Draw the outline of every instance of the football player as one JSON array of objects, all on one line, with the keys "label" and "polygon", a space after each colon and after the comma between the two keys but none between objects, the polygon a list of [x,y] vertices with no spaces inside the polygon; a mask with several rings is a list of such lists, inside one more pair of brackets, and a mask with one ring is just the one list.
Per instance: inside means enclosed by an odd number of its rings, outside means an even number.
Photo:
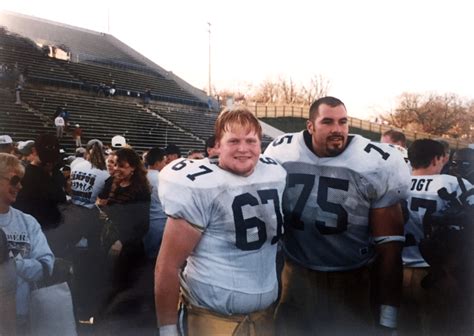
[{"label": "football player", "polygon": [[[413,142],[408,149],[408,157],[412,165],[411,183],[407,200],[407,206],[408,220],[405,226],[405,235],[406,239],[402,254],[404,267],[403,274],[403,296],[400,320],[400,332],[406,334],[429,335],[440,330],[433,330],[433,317],[440,318],[437,311],[441,308],[436,304],[437,294],[428,288],[428,284],[425,279],[425,289],[421,285],[423,280],[428,274],[429,266],[421,254],[418,245],[425,236],[431,234],[432,229],[429,223],[429,216],[434,213],[446,208],[452,197],[457,198],[462,194],[462,188],[455,176],[440,174],[445,162],[445,148],[440,142],[428,139],[420,139]],[[471,189],[472,185],[464,179],[464,185],[467,190]],[[442,300],[446,300],[446,292]],[[443,199],[439,192],[445,195]]]},{"label": "football player", "polygon": [[383,133],[381,136],[380,142],[383,143],[391,144],[399,146],[403,148],[406,148],[406,137],[403,132],[398,131],[394,130],[391,129]]},{"label": "football player", "polygon": [[[182,326],[180,318],[179,327],[187,328],[188,335],[271,335],[273,331],[273,310],[278,291],[275,262],[277,242],[282,234],[283,224],[281,201],[285,185],[286,172],[277,162],[260,154],[262,131],[257,119],[245,107],[222,111],[215,125],[216,143],[220,154],[218,162],[212,163],[208,158],[200,160],[179,159],[172,162],[159,173],[159,195],[168,218],[155,272],[155,296],[160,335],[177,335],[178,321],[177,305],[181,286],[181,310],[188,319]],[[180,270],[186,261],[185,269]]]},{"label": "football player", "polygon": [[[379,144],[357,135],[349,135],[347,111],[342,101],[333,97],[324,97],[312,103],[306,130],[296,133],[282,135],[271,143],[264,153],[279,161],[288,172],[287,184],[283,202],[285,217],[285,234],[283,245],[286,257],[282,278],[282,295],[276,314],[276,332],[282,335],[329,335],[337,334],[364,335],[373,331],[372,307],[376,312],[377,323],[381,332],[391,332],[396,325],[402,279],[401,251],[404,239],[403,232],[403,219],[400,202],[406,195],[409,179],[409,169],[398,150],[386,144]],[[369,292],[370,284],[370,268],[374,271],[373,293]],[[370,296],[376,301],[376,307],[370,305]]]}]

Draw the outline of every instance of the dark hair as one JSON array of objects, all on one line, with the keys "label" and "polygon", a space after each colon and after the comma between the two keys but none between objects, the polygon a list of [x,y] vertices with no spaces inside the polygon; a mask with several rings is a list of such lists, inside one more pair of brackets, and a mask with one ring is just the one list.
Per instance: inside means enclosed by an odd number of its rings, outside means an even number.
[{"label": "dark hair", "polygon": [[40,160],[42,164],[46,164],[50,163],[54,164],[58,162],[60,158],[60,149],[58,140],[56,136],[52,134],[41,134],[36,138],[35,143],[36,150],[38,154]]},{"label": "dark hair", "polygon": [[197,149],[191,149],[193,150],[189,150],[187,155],[189,156],[195,154],[199,154],[204,155],[204,154],[201,150]]},{"label": "dark hair", "polygon": [[438,157],[442,157],[446,154],[443,145],[439,142],[434,140],[428,139],[420,139],[415,141],[408,147],[408,158],[411,165],[414,169],[425,168],[429,167],[433,159]]},{"label": "dark hair", "polygon": [[400,144],[400,146],[405,147],[406,147],[406,137],[403,132],[397,131],[392,129],[383,133],[381,137],[386,136],[390,137],[391,141],[396,144]]},{"label": "dark hair", "polygon": [[165,156],[166,155],[164,150],[158,147],[152,147],[148,152],[145,157],[145,163],[149,166],[151,166],[155,164],[155,163],[163,160]]},{"label": "dark hair", "polygon": [[209,157],[207,149],[210,148],[214,148],[215,146],[215,142],[216,138],[215,135],[212,135],[206,140],[204,149],[204,153],[205,157]]},{"label": "dark hair", "polygon": [[434,139],[439,142],[443,145],[445,151],[445,155],[449,155],[450,153],[450,146],[448,142],[446,140],[442,139]]},{"label": "dark hair", "polygon": [[344,106],[345,109],[345,107],[344,103],[339,99],[331,96],[325,96],[314,101],[311,105],[309,111],[309,120],[313,120],[317,117],[319,110],[319,106],[323,104],[327,105],[331,107],[336,107],[340,105]]},{"label": "dark hair", "polygon": [[[147,177],[147,172],[140,157],[133,149],[129,148],[119,148],[115,153],[117,163],[121,163],[125,162],[135,169],[130,182],[130,190],[132,194],[137,194],[144,190],[150,192],[150,188],[149,183]],[[111,188],[115,190],[115,187]]]},{"label": "dark hair", "polygon": [[176,154],[179,156],[177,157],[181,157],[181,151],[179,147],[177,145],[173,144],[169,144],[165,149],[166,156],[167,155],[174,154]]}]

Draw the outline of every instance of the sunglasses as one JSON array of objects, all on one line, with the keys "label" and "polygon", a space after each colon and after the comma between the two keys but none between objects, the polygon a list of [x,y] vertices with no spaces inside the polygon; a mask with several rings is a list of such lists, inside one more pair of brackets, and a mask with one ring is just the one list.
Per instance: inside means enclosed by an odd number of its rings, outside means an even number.
[{"label": "sunglasses", "polygon": [[9,181],[9,185],[13,187],[16,187],[21,181],[21,177],[17,175],[15,175],[10,178],[6,178],[8,177],[1,176],[1,178],[6,180]]}]

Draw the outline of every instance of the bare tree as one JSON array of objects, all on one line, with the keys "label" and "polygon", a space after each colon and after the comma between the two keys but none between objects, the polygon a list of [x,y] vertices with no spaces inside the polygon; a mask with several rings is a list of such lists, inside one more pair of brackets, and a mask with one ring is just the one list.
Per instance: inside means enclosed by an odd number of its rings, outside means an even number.
[{"label": "bare tree", "polygon": [[399,98],[397,108],[393,111],[381,117],[396,127],[420,131],[441,136],[446,135],[453,137],[461,137],[469,140],[473,139],[471,127],[474,118],[474,101],[464,101],[455,94],[450,93],[441,95],[433,93],[424,95],[413,93],[403,93]]},{"label": "bare tree", "polygon": [[291,77],[287,80],[281,77],[278,79],[279,91],[278,103],[289,104],[291,104],[297,102],[298,102],[299,98],[298,94],[297,89]]},{"label": "bare tree", "polygon": [[310,104],[315,100],[322,97],[327,96],[330,86],[330,81],[323,76],[324,75],[314,75],[310,80],[309,84],[303,85],[301,90],[301,94],[303,101],[303,103]]},{"label": "bare tree", "polygon": [[421,110],[421,102],[422,98],[420,94],[410,93],[402,93],[398,99],[398,105],[394,112],[392,111],[385,115],[382,115],[382,119],[390,124],[399,128],[406,128],[412,123],[416,120],[416,111]]},{"label": "bare tree", "polygon": [[235,101],[241,100],[247,103],[252,102],[263,104],[311,104],[314,100],[323,96],[327,95],[331,83],[321,75],[314,75],[310,80],[308,84],[299,86],[295,83],[291,77],[287,79],[281,76],[275,80],[269,79],[264,81],[255,88],[249,85],[245,92],[233,92],[229,90],[213,90],[221,97],[232,96]]},{"label": "bare tree", "polygon": [[275,102],[278,96],[279,87],[278,83],[271,80],[267,79],[251,94],[252,100],[258,103],[271,103]]}]

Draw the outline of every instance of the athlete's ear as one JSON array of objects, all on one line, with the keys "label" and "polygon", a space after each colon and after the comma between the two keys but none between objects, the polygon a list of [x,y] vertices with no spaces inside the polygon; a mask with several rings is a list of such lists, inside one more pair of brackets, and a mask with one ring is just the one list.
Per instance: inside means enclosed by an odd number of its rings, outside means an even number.
[{"label": "athlete's ear", "polygon": [[441,170],[444,165],[443,158],[445,157],[441,156],[436,156],[432,159],[431,164],[434,167],[439,167],[441,172]]},{"label": "athlete's ear", "polygon": [[312,121],[311,120],[307,120],[306,125],[307,127],[307,131],[310,132],[308,133],[312,135],[314,131],[314,125]]},{"label": "athlete's ear", "polygon": [[216,138],[215,143],[215,149],[218,150],[220,149],[221,144],[221,140],[217,140]]}]

